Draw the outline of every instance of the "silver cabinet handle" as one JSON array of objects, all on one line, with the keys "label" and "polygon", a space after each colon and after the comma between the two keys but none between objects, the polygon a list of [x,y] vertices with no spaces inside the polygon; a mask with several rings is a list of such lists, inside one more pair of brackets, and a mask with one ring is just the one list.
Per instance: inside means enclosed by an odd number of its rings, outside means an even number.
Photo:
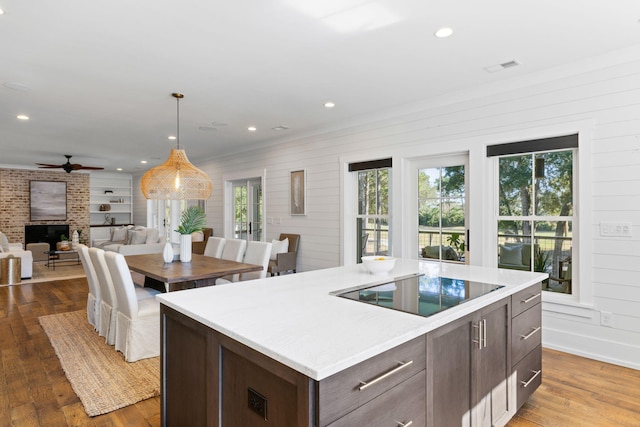
[{"label": "silver cabinet handle", "polygon": [[392,375],[409,366],[414,362],[411,360],[407,362],[398,362],[399,366],[387,372],[372,380],[368,382],[361,382],[359,387],[359,391],[363,391],[370,386]]},{"label": "silver cabinet handle", "polygon": [[483,345],[486,349],[487,345],[487,323],[486,319],[483,319],[482,322],[482,327],[483,341]]},{"label": "silver cabinet handle", "polygon": [[531,370],[532,374],[533,373],[535,374],[527,381],[521,381],[521,384],[526,388],[537,376],[541,374],[541,370]]},{"label": "silver cabinet handle", "polygon": [[398,427],[408,427],[412,425],[413,423],[413,421],[409,421],[405,423],[401,422],[397,422]]},{"label": "silver cabinet handle", "polygon": [[477,348],[480,349],[482,348],[482,323],[480,320],[477,324],[473,324],[472,327],[476,329],[478,329],[478,339],[472,339],[473,344],[477,344]]},{"label": "silver cabinet handle", "polygon": [[521,303],[526,304],[537,298],[541,296],[541,293],[538,293],[526,299],[522,300],[521,299]]},{"label": "silver cabinet handle", "polygon": [[521,335],[521,338],[525,340],[526,340],[532,336],[539,331],[540,331],[541,327],[536,327],[529,333],[525,335]]}]

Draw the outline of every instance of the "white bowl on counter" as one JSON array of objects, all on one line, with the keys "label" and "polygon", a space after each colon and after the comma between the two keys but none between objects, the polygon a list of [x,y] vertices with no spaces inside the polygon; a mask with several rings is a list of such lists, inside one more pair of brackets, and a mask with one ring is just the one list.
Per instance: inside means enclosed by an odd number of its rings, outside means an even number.
[{"label": "white bowl on counter", "polygon": [[380,274],[378,275],[387,274],[394,267],[396,258],[387,256],[365,256],[361,258],[364,266],[371,274]]}]

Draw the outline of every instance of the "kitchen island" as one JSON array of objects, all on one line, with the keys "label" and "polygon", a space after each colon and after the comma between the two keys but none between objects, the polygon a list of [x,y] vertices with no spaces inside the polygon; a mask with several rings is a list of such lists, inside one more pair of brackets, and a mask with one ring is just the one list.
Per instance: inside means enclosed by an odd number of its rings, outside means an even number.
[{"label": "kitchen island", "polygon": [[[503,425],[540,382],[540,284],[547,274],[494,269],[415,260],[398,260],[389,275],[371,275],[360,265],[333,268],[223,286],[197,289],[158,296],[163,305],[161,315],[162,425],[265,426],[386,425],[384,419],[389,417],[397,425]],[[501,285],[499,289],[426,317],[338,297],[335,293],[382,284],[419,275]],[[525,382],[527,390],[519,392]]]}]

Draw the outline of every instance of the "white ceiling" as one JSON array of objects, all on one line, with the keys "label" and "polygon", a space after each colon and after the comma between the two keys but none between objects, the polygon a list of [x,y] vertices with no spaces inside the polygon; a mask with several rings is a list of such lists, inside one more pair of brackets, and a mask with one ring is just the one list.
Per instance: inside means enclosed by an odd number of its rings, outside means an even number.
[{"label": "white ceiling", "polygon": [[[281,139],[288,139],[467,88],[499,82],[640,44],[640,0],[563,0],[214,0],[88,0],[0,0],[4,15],[0,15],[0,164],[64,163],[63,153],[74,155],[72,162],[114,170],[117,166],[132,174],[163,162],[174,143],[166,138],[176,130],[176,106],[172,91],[186,94],[180,105],[180,141],[192,161]],[[484,68],[516,59],[523,65],[490,74]],[[454,29],[453,36],[440,40],[432,34],[444,25]],[[329,99],[338,105],[331,110],[322,106]],[[16,114],[28,114],[30,121],[16,120]],[[290,130],[271,130],[283,124]],[[251,124],[259,129],[255,132],[246,131]]]}]

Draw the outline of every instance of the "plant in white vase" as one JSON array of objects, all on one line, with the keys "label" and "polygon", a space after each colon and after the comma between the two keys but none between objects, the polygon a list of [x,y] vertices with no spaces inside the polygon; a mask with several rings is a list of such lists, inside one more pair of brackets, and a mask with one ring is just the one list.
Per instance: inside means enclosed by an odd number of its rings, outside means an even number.
[{"label": "plant in white vase", "polygon": [[175,231],[181,234],[180,249],[180,262],[190,262],[192,253],[192,238],[191,234],[202,230],[206,225],[206,214],[199,206],[191,206],[182,213],[179,227]]}]

